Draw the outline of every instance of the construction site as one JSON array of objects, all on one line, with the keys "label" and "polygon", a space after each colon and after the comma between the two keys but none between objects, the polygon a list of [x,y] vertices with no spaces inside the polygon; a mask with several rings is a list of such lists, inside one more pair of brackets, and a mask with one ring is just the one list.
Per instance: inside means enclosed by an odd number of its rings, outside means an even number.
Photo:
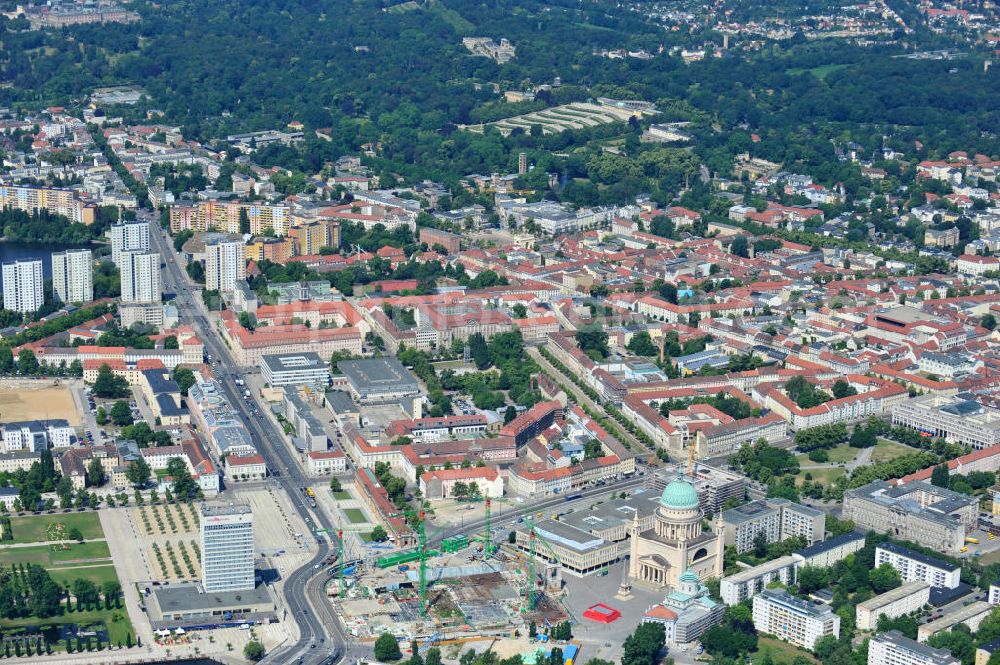
[{"label": "construction site", "polygon": [[440,533],[427,533],[423,512],[406,516],[418,533],[418,546],[401,550],[383,543],[355,543],[341,531],[336,534],[341,556],[329,559],[327,594],[346,628],[356,640],[374,639],[386,631],[401,640],[432,644],[455,644],[492,637],[509,638],[516,633],[526,635],[532,622],[540,629],[575,619],[564,603],[564,579],[552,548],[536,532],[530,520],[526,523],[531,540],[526,552],[507,542],[505,535],[490,531],[490,499],[484,501],[487,518],[484,531],[472,537],[461,535],[440,539]]}]

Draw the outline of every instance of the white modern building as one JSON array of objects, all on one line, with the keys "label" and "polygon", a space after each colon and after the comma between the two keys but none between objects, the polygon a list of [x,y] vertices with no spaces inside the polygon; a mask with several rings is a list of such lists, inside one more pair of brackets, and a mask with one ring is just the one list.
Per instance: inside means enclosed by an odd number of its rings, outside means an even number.
[{"label": "white modern building", "polygon": [[251,590],[255,588],[253,527],[253,515],[249,505],[235,503],[215,504],[203,503],[201,511],[201,551],[202,583],[205,592]]},{"label": "white modern building", "polygon": [[944,649],[937,649],[929,647],[906,637],[898,631],[891,631],[875,635],[869,642],[867,665],[960,665],[960,661]]},{"label": "white modern building", "polygon": [[769,544],[786,540],[801,535],[809,546],[823,540],[825,535],[825,514],[817,509],[794,503],[786,499],[772,498],[752,502],[723,511],[726,546],[735,546],[738,553],[747,552],[754,548],[758,534],[762,534],[765,541]]},{"label": "white modern building", "polygon": [[4,263],[2,267],[3,290],[4,308],[24,314],[36,312],[41,308],[44,302],[44,280],[41,260],[29,260]]},{"label": "white modern building", "polygon": [[904,582],[921,581],[938,588],[956,588],[960,583],[960,567],[892,543],[884,543],[876,547],[875,556],[875,566],[888,563],[899,572],[901,578]]},{"label": "white modern building", "polygon": [[107,233],[111,243],[112,253],[112,261],[121,268],[122,255],[127,252],[147,252],[150,247],[148,223],[143,221],[129,221],[111,226]]},{"label": "white modern building", "polygon": [[891,619],[906,615],[921,609],[925,604],[929,603],[931,585],[921,581],[905,582],[899,587],[859,603],[856,607],[856,627],[861,630],[876,630],[878,623],[879,617],[884,615]]},{"label": "white modern building", "polygon": [[758,632],[769,634],[803,648],[812,650],[817,640],[828,635],[839,638],[840,630],[840,617],[827,605],[820,605],[792,596],[783,589],[767,589],[754,597],[752,613],[754,626]]},{"label": "white modern building", "polygon": [[243,243],[239,241],[224,240],[220,239],[205,245],[205,289],[223,292],[231,292],[235,290],[237,281],[241,278],[245,264]]},{"label": "white modern building", "polygon": [[93,261],[92,252],[87,249],[75,249],[51,254],[53,292],[56,299],[64,303],[81,303],[93,301]]},{"label": "white modern building", "polygon": [[330,379],[330,373],[329,364],[314,352],[263,355],[261,364],[262,374],[266,382],[272,387],[287,386],[326,386]]},{"label": "white modern building", "polygon": [[162,296],[162,276],[160,270],[160,255],[156,252],[123,252],[120,260],[121,282],[121,302],[126,303],[140,303],[157,304],[161,302]]}]

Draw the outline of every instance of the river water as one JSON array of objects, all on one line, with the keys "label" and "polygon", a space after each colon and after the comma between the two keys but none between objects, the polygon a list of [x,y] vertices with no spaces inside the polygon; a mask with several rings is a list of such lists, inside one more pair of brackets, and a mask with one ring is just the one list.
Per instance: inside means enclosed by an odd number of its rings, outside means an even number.
[{"label": "river water", "polygon": [[[4,242],[0,241],[0,264],[21,260],[39,259],[42,261],[44,278],[51,279],[51,254],[69,249],[93,247],[86,245],[72,245],[49,243],[36,243]],[[2,285],[2,275],[0,275],[0,285]]]}]

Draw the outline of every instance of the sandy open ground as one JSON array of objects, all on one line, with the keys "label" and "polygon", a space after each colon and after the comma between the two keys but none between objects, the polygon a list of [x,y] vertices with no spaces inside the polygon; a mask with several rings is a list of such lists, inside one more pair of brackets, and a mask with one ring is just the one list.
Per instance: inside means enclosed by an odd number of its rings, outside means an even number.
[{"label": "sandy open ground", "polygon": [[31,387],[21,384],[16,387],[0,386],[0,421],[7,422],[41,419],[65,419],[72,427],[81,424],[81,419],[73,400],[69,387],[64,385],[54,386],[47,381],[37,387]]}]

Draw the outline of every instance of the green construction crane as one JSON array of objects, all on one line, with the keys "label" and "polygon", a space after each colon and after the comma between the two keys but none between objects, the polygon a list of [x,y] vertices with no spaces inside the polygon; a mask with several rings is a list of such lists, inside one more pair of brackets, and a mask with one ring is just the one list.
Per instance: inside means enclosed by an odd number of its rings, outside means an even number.
[{"label": "green construction crane", "polygon": [[534,522],[533,518],[528,517],[529,543],[529,565],[527,595],[529,611],[535,611],[535,595],[534,591],[535,583],[535,558],[536,536]]},{"label": "green construction crane", "polygon": [[[337,567],[338,573],[339,595],[342,599],[346,597],[346,587],[344,577],[344,569],[347,561],[345,555],[342,529],[338,528],[336,532],[338,551],[338,558]],[[314,533],[324,533],[329,534],[333,533],[333,529],[327,529],[317,528]]]},{"label": "green construction crane", "polygon": [[425,513],[421,509],[419,516],[418,528],[420,557],[419,562],[420,605],[421,609],[421,616],[426,618],[427,614],[426,595],[426,565],[427,553],[425,527]]}]

